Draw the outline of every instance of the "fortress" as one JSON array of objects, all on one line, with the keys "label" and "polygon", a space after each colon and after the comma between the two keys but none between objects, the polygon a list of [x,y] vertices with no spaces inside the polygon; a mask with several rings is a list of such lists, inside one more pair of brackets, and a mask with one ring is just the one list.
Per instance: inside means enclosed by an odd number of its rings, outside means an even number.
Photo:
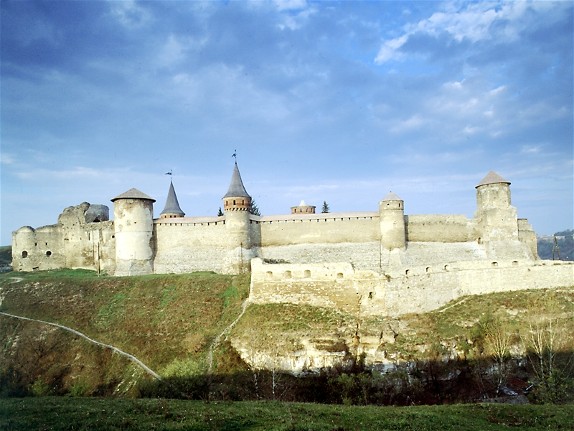
[{"label": "fortress", "polygon": [[236,162],[228,190],[223,197],[224,215],[216,217],[187,217],[180,207],[174,187],[170,184],[165,206],[158,219],[154,219],[154,199],[134,188],[113,198],[114,218],[110,220],[108,206],[85,203],[67,208],[60,214],[57,224],[36,228],[25,226],[12,233],[13,270],[25,271],[65,268],[87,268],[119,276],[206,271],[230,274],[251,271],[251,301],[258,303],[279,302],[303,303],[370,315],[394,315],[432,310],[462,295],[508,290],[570,286],[574,280],[574,264],[560,261],[540,261],[537,255],[536,235],[526,219],[518,218],[516,209],[511,205],[510,182],[491,171],[476,186],[477,207],[473,219],[460,215],[405,215],[403,199],[391,192],[381,200],[376,212],[315,213],[315,207],[303,204],[291,208],[291,215],[259,216],[251,214],[252,199],[245,188]]}]

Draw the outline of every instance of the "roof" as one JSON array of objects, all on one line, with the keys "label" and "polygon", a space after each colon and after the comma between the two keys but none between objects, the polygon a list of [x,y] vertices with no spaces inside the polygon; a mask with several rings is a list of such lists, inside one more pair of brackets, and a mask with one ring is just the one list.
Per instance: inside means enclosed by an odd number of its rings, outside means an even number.
[{"label": "roof", "polygon": [[163,210],[160,214],[174,214],[183,217],[185,214],[181,209],[174,189],[173,182],[170,182],[170,185],[167,197],[165,206]]},{"label": "roof", "polygon": [[483,186],[481,185],[496,184],[501,183],[508,184],[512,184],[507,180],[505,179],[495,172],[494,171],[490,171],[480,182],[476,187]]},{"label": "roof", "polygon": [[397,194],[391,191],[381,200],[386,201],[402,201],[402,197],[401,199]]},{"label": "roof", "polygon": [[251,198],[245,189],[241,177],[238,167],[237,162],[235,162],[234,170],[233,171],[231,181],[229,188],[227,192],[222,198],[235,197],[247,197]]},{"label": "roof", "polygon": [[149,200],[155,203],[155,199],[154,199],[142,192],[135,188],[133,188],[119,195],[112,199],[110,200],[113,202],[117,200],[124,199],[134,199]]}]

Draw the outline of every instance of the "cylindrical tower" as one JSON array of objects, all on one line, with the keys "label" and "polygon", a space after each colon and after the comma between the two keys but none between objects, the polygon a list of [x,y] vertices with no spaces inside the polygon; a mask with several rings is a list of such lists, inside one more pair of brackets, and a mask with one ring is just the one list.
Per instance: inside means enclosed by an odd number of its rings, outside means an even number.
[{"label": "cylindrical tower", "polygon": [[250,219],[250,214],[252,199],[245,189],[241,177],[236,161],[228,191],[223,197],[225,220],[228,241],[229,253],[229,272],[237,273],[249,270],[249,263],[252,256],[251,248]]},{"label": "cylindrical tower", "polygon": [[479,242],[498,241],[518,240],[518,228],[517,213],[515,208],[511,206],[511,201],[510,182],[503,178],[491,170],[476,187],[477,205],[477,210],[475,216],[479,238]]},{"label": "cylindrical tower", "polygon": [[379,205],[381,243],[382,247],[388,250],[397,249],[404,249],[406,245],[405,223],[404,214],[404,203],[402,199],[393,192],[389,192],[382,200]]},{"label": "cylindrical tower", "polygon": [[110,200],[114,203],[114,226],[116,246],[116,266],[115,275],[121,276],[149,274],[153,273],[153,204],[155,200],[134,188]]}]

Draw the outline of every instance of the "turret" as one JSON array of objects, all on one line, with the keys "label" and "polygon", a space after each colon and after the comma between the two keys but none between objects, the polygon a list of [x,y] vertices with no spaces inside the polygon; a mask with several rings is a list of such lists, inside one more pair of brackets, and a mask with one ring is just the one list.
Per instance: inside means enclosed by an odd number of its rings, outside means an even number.
[{"label": "turret", "polygon": [[160,214],[160,218],[175,218],[184,217],[185,213],[181,210],[173,184],[171,181],[164,209]]},{"label": "turret", "polygon": [[242,272],[248,269],[251,256],[250,214],[252,199],[244,187],[238,167],[237,162],[235,162],[229,188],[227,192],[223,197],[228,246],[230,250],[229,259],[232,272]]},{"label": "turret", "polygon": [[307,205],[303,199],[298,206],[295,206],[291,207],[291,214],[315,214],[316,210],[316,206],[311,205]]},{"label": "turret", "polygon": [[116,269],[115,274],[120,276],[148,274],[153,273],[153,248],[152,244],[153,226],[153,204],[155,200],[133,187],[126,192],[110,200],[114,203],[114,228],[116,244]]},{"label": "turret", "polygon": [[382,200],[379,205],[381,243],[382,247],[388,250],[397,249],[404,249],[406,244],[404,209],[404,203],[402,199],[393,192],[389,192]]},{"label": "turret", "polygon": [[499,241],[518,240],[518,228],[517,213],[515,208],[511,206],[510,182],[491,170],[476,187],[477,195],[477,210],[475,216],[479,238],[479,242]]}]

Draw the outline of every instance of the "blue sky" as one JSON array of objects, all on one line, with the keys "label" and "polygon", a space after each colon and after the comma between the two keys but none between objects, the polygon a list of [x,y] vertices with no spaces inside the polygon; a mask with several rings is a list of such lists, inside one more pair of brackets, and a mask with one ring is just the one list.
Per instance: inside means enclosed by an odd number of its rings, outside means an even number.
[{"label": "blue sky", "polygon": [[326,200],[332,211],[376,211],[379,200],[390,190],[404,198],[406,214],[443,213],[474,215],[476,184],[492,169],[512,182],[513,204],[541,235],[573,227],[573,2],[391,2],[315,2],[302,0],[222,2],[161,1],[7,1],[1,1],[1,244],[10,244],[11,232],[23,225],[38,226],[55,223],[63,208],[86,201],[111,205],[110,199],[134,186],[156,199],[155,216],[164,208],[170,177],[163,174],[171,169],[180,204],[188,216],[216,215],[231,178],[234,149],[245,185],[264,215],[286,213],[302,199],[319,207]]}]

